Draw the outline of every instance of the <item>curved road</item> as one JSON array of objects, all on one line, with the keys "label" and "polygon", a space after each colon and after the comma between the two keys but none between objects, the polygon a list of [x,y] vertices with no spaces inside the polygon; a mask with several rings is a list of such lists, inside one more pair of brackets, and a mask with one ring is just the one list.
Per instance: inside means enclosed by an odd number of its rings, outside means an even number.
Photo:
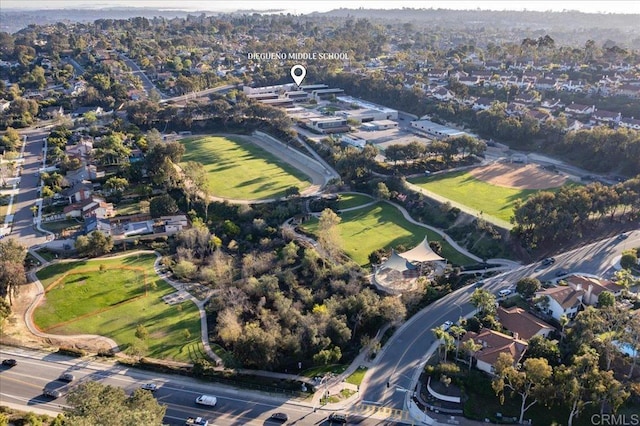
[{"label": "curved road", "polygon": [[[405,395],[396,388],[413,390],[425,361],[425,356],[432,349],[435,339],[431,330],[447,320],[454,322],[472,312],[474,308],[469,302],[475,286],[469,286],[458,290],[433,303],[414,316],[393,335],[377,358],[377,365],[369,370],[361,387],[362,402],[366,404],[374,403],[397,409],[404,409]],[[628,239],[621,240],[614,236],[556,256],[555,264],[544,268],[538,263],[521,266],[485,280],[483,288],[495,294],[502,288],[513,285],[523,277],[532,276],[544,281],[555,279],[557,271],[591,274],[601,276],[611,276],[615,270],[615,263],[621,252],[629,248],[640,246],[640,230],[627,233]],[[387,388],[387,381],[391,386]]]}]

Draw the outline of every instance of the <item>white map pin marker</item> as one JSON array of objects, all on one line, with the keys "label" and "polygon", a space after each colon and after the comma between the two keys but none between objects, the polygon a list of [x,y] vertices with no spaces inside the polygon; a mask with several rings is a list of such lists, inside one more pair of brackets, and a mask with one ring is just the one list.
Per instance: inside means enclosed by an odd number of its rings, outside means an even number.
[{"label": "white map pin marker", "polygon": [[[300,86],[306,76],[306,70],[304,66],[300,65],[294,65],[291,69],[290,74],[297,86]],[[299,75],[295,72],[299,70],[300,71]]]}]

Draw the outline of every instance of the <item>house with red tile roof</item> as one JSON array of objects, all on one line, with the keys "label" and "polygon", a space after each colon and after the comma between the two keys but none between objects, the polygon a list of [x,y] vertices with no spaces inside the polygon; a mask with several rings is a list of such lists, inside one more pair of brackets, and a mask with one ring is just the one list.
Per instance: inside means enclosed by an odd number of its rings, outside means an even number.
[{"label": "house with red tile roof", "polygon": [[520,339],[526,341],[537,335],[547,337],[554,327],[540,319],[525,311],[524,309],[515,306],[507,309],[502,307],[498,307],[496,316],[501,325],[512,334],[514,338]]},{"label": "house with red tile roof", "polygon": [[574,288],[570,286],[559,286],[542,290],[535,293],[535,298],[540,300],[537,304],[541,311],[559,321],[564,314],[571,319],[577,314],[581,306],[585,291],[580,288]]},{"label": "house with red tile roof", "polygon": [[477,344],[482,347],[472,356],[476,361],[476,368],[489,374],[494,374],[494,365],[501,353],[506,353],[512,356],[514,360],[514,365],[520,362],[528,346],[527,342],[490,329],[482,329],[479,333],[471,332],[467,332],[462,339],[462,342],[472,339]]}]

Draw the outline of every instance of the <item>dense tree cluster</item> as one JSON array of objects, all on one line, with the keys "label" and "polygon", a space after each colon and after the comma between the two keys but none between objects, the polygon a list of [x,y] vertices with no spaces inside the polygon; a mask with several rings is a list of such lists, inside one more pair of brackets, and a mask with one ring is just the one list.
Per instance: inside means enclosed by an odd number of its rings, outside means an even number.
[{"label": "dense tree cluster", "polygon": [[18,243],[15,239],[10,238],[0,241],[0,323],[11,313],[10,305],[13,303],[13,299],[17,294],[20,286],[27,282],[24,264],[27,252],[25,247]]},{"label": "dense tree cluster", "polygon": [[640,176],[612,186],[607,186],[597,183],[575,187],[563,187],[557,192],[542,191],[533,195],[523,203],[517,203],[512,221],[515,225],[512,232],[521,238],[522,242],[533,249],[543,242],[560,241],[581,236],[583,232],[598,225],[602,220],[633,220],[640,215]]},{"label": "dense tree cluster", "polygon": [[[207,309],[212,332],[210,338],[228,350],[239,364],[251,368],[278,369],[293,368],[299,361],[306,365],[338,362],[342,356],[352,357],[362,344],[370,339],[385,322],[401,320],[405,314],[405,308],[398,298],[382,297],[366,286],[364,278],[353,265],[326,261],[314,248],[304,248],[294,241],[282,240],[263,219],[256,217],[250,220],[246,218],[237,224],[228,219],[220,222],[213,233],[205,226],[196,222],[195,226],[178,234],[176,238],[176,251],[171,268],[180,279],[199,281],[216,290]],[[327,249],[333,243],[327,241]],[[248,246],[247,241],[256,241]]]},{"label": "dense tree cluster", "polygon": [[151,392],[139,389],[134,390],[129,396],[124,389],[117,387],[102,384],[96,381],[86,381],[73,387],[66,398],[68,407],[65,408],[64,425],[79,426],[105,424],[116,426],[128,426],[134,424],[159,425],[163,423],[163,419],[166,412],[166,406],[159,403],[153,396]]}]

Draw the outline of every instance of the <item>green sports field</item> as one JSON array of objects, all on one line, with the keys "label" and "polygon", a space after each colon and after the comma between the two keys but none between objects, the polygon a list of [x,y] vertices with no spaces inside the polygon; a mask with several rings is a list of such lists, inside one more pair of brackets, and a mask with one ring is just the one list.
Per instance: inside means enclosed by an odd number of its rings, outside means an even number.
[{"label": "green sports field", "polygon": [[144,344],[144,355],[156,358],[189,361],[202,356],[202,346],[200,342],[200,321],[197,307],[190,301],[171,306],[164,303],[161,297],[176,291],[157,276],[153,267],[155,256],[150,254],[138,254],[122,258],[60,263],[42,269],[37,274],[46,290],[45,299],[34,311],[34,323],[46,333],[65,335],[76,334],[96,334],[112,338],[125,351],[139,340],[135,335],[137,324],[143,325],[149,332]]},{"label": "green sports field", "polygon": [[[452,263],[459,265],[471,264],[476,262],[457,251],[440,237],[437,233],[420,226],[413,224],[406,220],[396,208],[386,203],[380,202],[371,206],[343,213],[339,216],[342,218],[339,228],[344,251],[355,261],[360,265],[368,265],[368,255],[376,249],[394,247],[402,244],[408,249],[412,248],[421,242],[426,234],[430,241],[438,241],[442,244],[443,250],[442,256]],[[317,220],[313,220],[304,225],[309,232],[315,232],[317,228]]]},{"label": "green sports field", "polygon": [[186,150],[183,161],[195,161],[203,164],[208,173],[209,182],[213,195],[224,198],[234,199],[255,200],[270,198],[276,198],[284,196],[287,188],[297,186],[301,191],[310,186],[311,182],[309,177],[300,171],[257,146],[238,137],[207,136],[196,138],[189,138],[181,140]]},{"label": "green sports field", "polygon": [[526,200],[530,195],[540,191],[533,189],[518,189],[496,186],[478,179],[464,171],[442,174],[431,177],[410,178],[410,182],[432,192],[482,212],[486,215],[492,216],[508,222],[513,214],[514,206],[517,200]]}]

